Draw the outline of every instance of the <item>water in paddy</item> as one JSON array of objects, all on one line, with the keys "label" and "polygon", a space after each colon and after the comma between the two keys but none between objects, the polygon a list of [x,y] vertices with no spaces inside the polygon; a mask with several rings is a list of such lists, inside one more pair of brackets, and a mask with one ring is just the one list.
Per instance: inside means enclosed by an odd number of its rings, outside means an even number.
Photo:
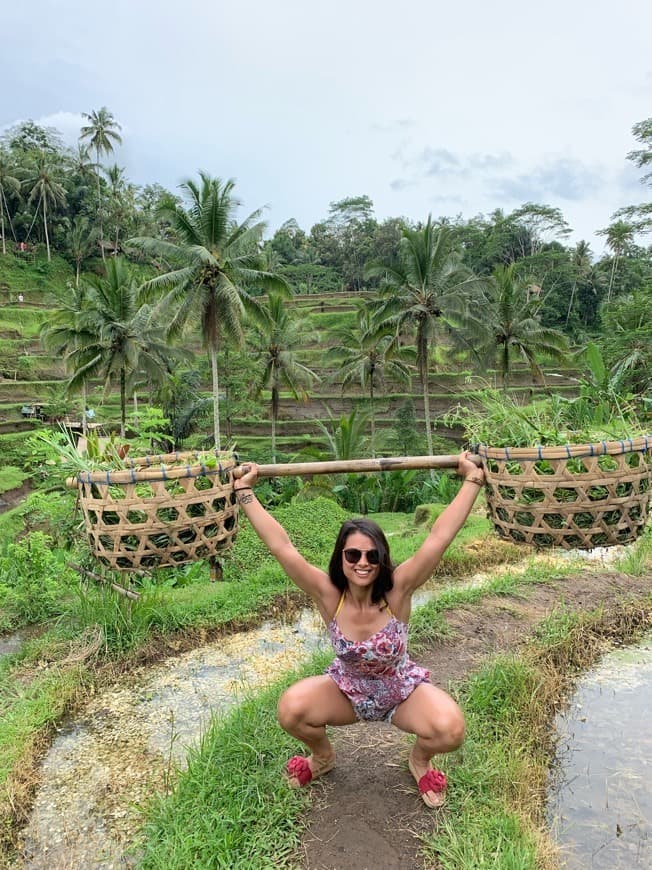
[{"label": "water in paddy", "polygon": [[599,667],[582,680],[565,714],[557,719],[557,730],[560,737],[557,780],[549,801],[549,821],[562,855],[562,866],[568,870],[626,870],[652,867],[652,730],[649,716],[652,709],[652,633],[635,646],[615,651],[604,658]]}]

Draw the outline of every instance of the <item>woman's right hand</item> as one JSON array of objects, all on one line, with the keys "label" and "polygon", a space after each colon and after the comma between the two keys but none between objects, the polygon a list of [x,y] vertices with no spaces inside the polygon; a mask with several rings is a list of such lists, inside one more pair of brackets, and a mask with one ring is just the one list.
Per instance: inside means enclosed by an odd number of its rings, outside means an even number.
[{"label": "woman's right hand", "polygon": [[241,488],[253,488],[258,480],[258,467],[256,463],[247,463],[240,465],[238,470],[240,473],[234,480],[234,488],[236,491]]}]

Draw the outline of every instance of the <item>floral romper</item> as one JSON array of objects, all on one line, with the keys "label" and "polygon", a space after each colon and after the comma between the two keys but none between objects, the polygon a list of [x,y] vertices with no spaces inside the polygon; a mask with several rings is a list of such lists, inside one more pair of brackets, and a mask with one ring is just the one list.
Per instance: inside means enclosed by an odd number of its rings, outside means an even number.
[{"label": "floral romper", "polygon": [[351,702],[358,719],[369,721],[380,720],[390,722],[397,706],[408,697],[418,684],[429,681],[430,672],[416,664],[407,655],[408,625],[398,620],[386,604],[391,619],[386,625],[365,641],[352,641],[344,637],[336,620],[344,601],[345,593],[343,593],[334,616],[327,626],[336,657],[326,671]]}]

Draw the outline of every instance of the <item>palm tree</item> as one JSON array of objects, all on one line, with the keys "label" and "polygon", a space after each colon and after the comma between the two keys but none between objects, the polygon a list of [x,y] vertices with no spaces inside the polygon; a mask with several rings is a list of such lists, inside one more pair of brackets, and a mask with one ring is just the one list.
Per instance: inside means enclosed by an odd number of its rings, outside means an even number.
[{"label": "palm tree", "polygon": [[24,183],[29,190],[28,203],[37,202],[36,211],[41,207],[44,229],[48,261],[51,261],[51,254],[48,227],[48,205],[54,207],[66,205],[66,192],[59,180],[60,176],[60,167],[52,160],[52,156],[45,151],[40,151],[30,162],[27,169],[27,176]]},{"label": "palm tree", "polygon": [[540,311],[543,301],[538,295],[530,295],[531,283],[517,275],[517,262],[507,265],[499,265],[494,268],[493,279],[486,292],[486,299],[480,315],[475,316],[474,343],[478,355],[496,359],[504,389],[508,383],[513,355],[520,357],[527,362],[534,378],[543,380],[543,372],[537,360],[538,355],[547,356],[559,361],[565,361],[568,351],[568,343],[564,334],[554,329],[543,327],[540,321]]},{"label": "palm tree", "polygon": [[[101,215],[102,204],[101,199],[100,172],[100,157],[102,153],[108,155],[114,151],[114,145],[123,143],[119,132],[122,128],[107,107],[101,107],[99,110],[81,114],[89,123],[80,129],[80,140],[88,140],[90,147],[95,148],[96,158],[96,169],[99,225],[101,238],[103,236]],[[102,247],[102,255],[104,258],[104,251]]]},{"label": "palm tree", "polygon": [[6,255],[5,224],[5,212],[11,226],[11,218],[7,201],[7,193],[19,195],[21,187],[20,180],[14,174],[15,171],[13,162],[7,153],[0,149],[0,235],[2,239],[2,253]]},{"label": "palm tree", "polygon": [[90,226],[89,219],[85,216],[77,214],[74,218],[72,223],[68,228],[65,239],[66,249],[75,262],[75,286],[79,287],[82,262],[91,255],[96,239],[96,230]]},{"label": "palm tree", "polygon": [[383,386],[386,377],[399,381],[409,382],[416,358],[416,353],[413,347],[403,347],[394,329],[387,325],[377,326],[366,303],[356,301],[356,325],[343,327],[335,331],[337,343],[328,350],[327,357],[338,363],[336,378],[341,381],[342,392],[352,383],[359,383],[362,389],[368,389],[370,402],[370,449],[372,457],[375,457],[375,389]]},{"label": "palm tree", "polygon": [[253,324],[253,331],[250,342],[256,356],[264,364],[259,377],[253,386],[252,392],[255,397],[259,397],[263,389],[270,390],[272,463],[276,463],[276,425],[279,411],[281,387],[285,387],[297,401],[308,399],[307,389],[317,376],[312,370],[298,362],[296,358],[296,349],[302,346],[302,335],[306,331],[303,323],[291,317],[286,308],[284,299],[279,293],[270,293],[263,309],[266,316],[264,321]]},{"label": "palm tree", "polygon": [[630,223],[622,220],[617,220],[606,228],[596,232],[596,235],[601,235],[605,237],[606,245],[612,252],[613,256],[613,260],[607,295],[607,301],[610,301],[618,261],[632,241],[636,232],[636,228]]},{"label": "palm tree", "polygon": [[469,300],[483,287],[483,282],[464,266],[453,246],[453,234],[447,226],[435,227],[430,215],[424,227],[416,230],[404,228],[400,239],[398,262],[391,264],[373,263],[365,270],[366,277],[380,277],[382,298],[375,311],[377,320],[394,326],[399,334],[407,328],[414,328],[416,333],[416,363],[422,389],[428,450],[432,454],[433,448],[428,386],[430,351],[436,339],[436,327],[439,321],[456,326],[468,321]]},{"label": "palm tree", "polygon": [[[75,367],[71,362],[77,358],[81,349],[88,346],[94,337],[85,327],[84,316],[88,306],[88,290],[76,283],[75,288],[67,287],[65,294],[58,294],[58,307],[53,310],[49,319],[42,326],[40,336],[43,348],[57,356],[63,356],[69,371]],[[80,382],[82,401],[82,433],[86,437],[87,421],[87,402],[86,398],[87,380],[83,378]],[[79,367],[79,358],[76,365]],[[86,361],[92,357],[88,356]]]},{"label": "palm tree", "polygon": [[230,338],[239,346],[243,342],[242,319],[246,313],[255,321],[264,319],[260,304],[249,291],[255,286],[282,293],[289,292],[284,280],[260,268],[260,247],[265,224],[259,221],[260,211],[255,211],[239,224],[234,218],[240,203],[233,195],[234,180],[223,181],[200,171],[200,181],[188,180],[181,185],[188,204],[187,208],[170,200],[161,209],[162,216],[168,219],[179,244],[151,238],[134,238],[128,243],[176,265],[169,271],[145,283],[143,290],[144,298],[163,292],[159,305],[162,312],[172,314],[168,329],[170,336],[179,335],[191,315],[196,314],[199,318],[202,339],[209,352],[211,366],[214,404],[213,421],[215,448],[220,451],[218,351],[223,339]]},{"label": "palm tree", "polygon": [[94,377],[100,376],[104,378],[106,389],[117,378],[120,386],[121,436],[125,436],[126,424],[127,376],[140,370],[153,380],[157,380],[169,367],[170,349],[165,341],[163,329],[156,320],[151,306],[139,304],[137,283],[123,258],[116,257],[108,260],[105,267],[106,277],[93,276],[89,277],[88,303],[80,320],[79,328],[83,331],[84,339],[75,346],[69,356],[75,370],[70,382],[71,389]]},{"label": "palm tree", "polygon": [[572,288],[566,320],[566,326],[568,326],[577,288],[578,282],[584,283],[589,280],[593,269],[593,264],[590,246],[588,242],[580,240],[575,247],[572,253],[571,262],[575,278]]}]

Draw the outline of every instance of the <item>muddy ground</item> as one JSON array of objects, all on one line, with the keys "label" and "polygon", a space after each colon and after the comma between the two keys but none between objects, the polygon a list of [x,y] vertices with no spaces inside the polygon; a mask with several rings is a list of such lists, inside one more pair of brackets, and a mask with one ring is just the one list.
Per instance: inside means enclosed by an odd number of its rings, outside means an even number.
[{"label": "muddy ground", "polygon": [[[339,763],[329,775],[312,786],[315,796],[306,820],[307,830],[303,843],[303,867],[307,870],[414,870],[423,866],[419,858],[421,834],[432,831],[438,817],[423,804],[407,768],[408,740],[398,729],[382,724],[348,726],[332,731]],[[455,610],[446,615],[454,634],[447,642],[435,644],[417,658],[430,669],[432,682],[446,690],[451,683],[464,679],[489,655],[517,647],[528,637],[534,626],[552,612],[562,601],[568,609],[590,611],[603,605],[607,613],[617,608],[624,598],[640,598],[652,592],[652,572],[638,578],[616,573],[587,571],[581,574],[558,578],[555,582],[528,587],[521,597],[487,598],[465,610]],[[455,788],[453,775],[449,788]]]}]

